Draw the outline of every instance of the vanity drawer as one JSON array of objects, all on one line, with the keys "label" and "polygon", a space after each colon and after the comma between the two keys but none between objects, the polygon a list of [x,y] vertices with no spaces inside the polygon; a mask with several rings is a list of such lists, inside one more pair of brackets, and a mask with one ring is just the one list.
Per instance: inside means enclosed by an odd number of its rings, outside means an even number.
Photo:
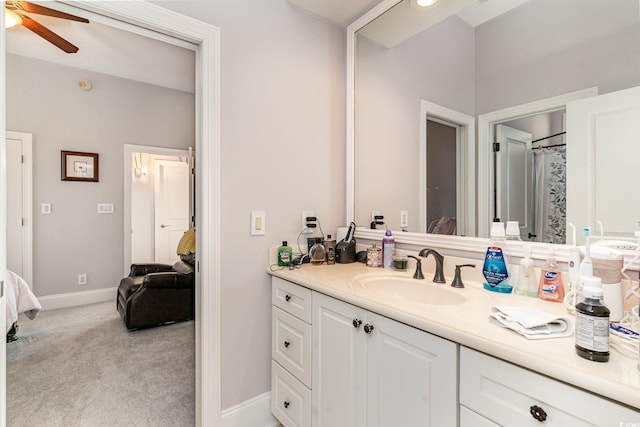
[{"label": "vanity drawer", "polygon": [[307,427],[311,427],[311,391],[289,373],[276,362],[272,360],[272,385],[271,408],[272,412],[284,427],[302,426]]},{"label": "vanity drawer", "polygon": [[311,388],[311,326],[274,306],[272,309],[272,357],[299,380],[304,383],[307,387]]},{"label": "vanity drawer", "polygon": [[[508,426],[569,426],[596,426],[600,427],[613,426],[617,427],[624,423],[640,423],[640,412],[628,408],[579,389],[462,346],[460,356],[460,404],[465,406],[499,425]],[[543,424],[529,412],[534,405],[546,412],[546,419]]]},{"label": "vanity drawer", "polygon": [[272,304],[307,323],[311,324],[311,304],[312,292],[311,290],[276,277],[272,277]]}]

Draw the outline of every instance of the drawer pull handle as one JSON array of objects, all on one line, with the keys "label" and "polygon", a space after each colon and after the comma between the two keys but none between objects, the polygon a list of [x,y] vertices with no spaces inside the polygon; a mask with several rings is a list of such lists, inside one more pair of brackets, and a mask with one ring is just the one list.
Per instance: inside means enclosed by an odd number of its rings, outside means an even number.
[{"label": "drawer pull handle", "polygon": [[365,324],[364,327],[364,332],[368,334],[371,334],[373,332],[374,328],[374,326],[369,324]]},{"label": "drawer pull handle", "polygon": [[533,417],[535,419],[539,421],[540,422],[544,422],[547,418],[547,413],[541,408],[536,405],[534,405],[530,407],[530,413]]},{"label": "drawer pull handle", "polygon": [[287,348],[289,347],[290,343],[289,341],[284,341],[284,347]]},{"label": "drawer pull handle", "polygon": [[291,299],[291,296],[287,294],[285,297],[285,299],[288,303]]},{"label": "drawer pull handle", "polygon": [[352,323],[353,323],[354,328],[358,329],[362,324],[362,321],[356,318],[354,318]]},{"label": "drawer pull handle", "polygon": [[285,401],[284,400],[284,404],[283,404],[285,409],[289,407],[290,403],[291,402]]}]

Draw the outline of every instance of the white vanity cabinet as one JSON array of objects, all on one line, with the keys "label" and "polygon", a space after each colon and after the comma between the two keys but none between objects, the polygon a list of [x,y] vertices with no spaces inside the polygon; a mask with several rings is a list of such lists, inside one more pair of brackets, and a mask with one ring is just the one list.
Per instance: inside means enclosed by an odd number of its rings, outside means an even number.
[{"label": "white vanity cabinet", "polygon": [[460,427],[497,426],[514,426],[523,427],[530,426],[565,427],[592,426],[605,427],[609,426],[640,425],[640,412],[625,407],[571,386],[468,348],[460,346]]},{"label": "white vanity cabinet", "polygon": [[308,289],[273,276],[272,281],[272,391],[271,408],[272,412],[285,427],[311,427],[311,304],[312,292]]},{"label": "white vanity cabinet", "polygon": [[312,302],[313,319],[312,426],[319,427],[453,426],[457,425],[457,345],[414,328],[314,291]]}]

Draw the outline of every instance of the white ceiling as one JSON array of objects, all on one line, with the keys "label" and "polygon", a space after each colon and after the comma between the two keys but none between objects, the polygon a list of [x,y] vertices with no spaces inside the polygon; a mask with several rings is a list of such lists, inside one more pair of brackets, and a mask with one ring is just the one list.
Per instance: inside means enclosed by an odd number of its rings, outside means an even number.
[{"label": "white ceiling", "polygon": [[[360,33],[383,46],[391,47],[423,31],[438,22],[454,13],[474,27],[525,3],[530,0],[441,0],[431,7],[421,7],[416,5],[416,0],[402,0],[383,15],[363,28]],[[378,4],[382,0],[287,0],[314,14],[344,26],[349,25],[360,16]]]},{"label": "white ceiling", "polygon": [[[20,55],[96,72],[189,92],[195,92],[195,52],[187,48],[188,44],[184,42],[179,46],[142,35],[146,34],[160,37],[156,34],[122,23],[117,23],[118,28],[105,24],[111,21],[106,18],[56,2],[35,2],[89,19],[91,23],[87,24],[32,14],[31,17],[80,48],[76,54],[68,54],[24,27],[16,27],[6,30],[6,45],[8,53]],[[124,28],[137,32],[125,31]]]}]

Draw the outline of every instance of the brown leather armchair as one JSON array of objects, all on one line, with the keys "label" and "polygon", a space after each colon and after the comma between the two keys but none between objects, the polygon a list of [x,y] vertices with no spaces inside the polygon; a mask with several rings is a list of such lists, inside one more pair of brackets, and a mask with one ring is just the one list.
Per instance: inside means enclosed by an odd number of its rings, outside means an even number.
[{"label": "brown leather armchair", "polygon": [[178,261],[174,265],[158,264],[132,264],[129,276],[122,279],[119,285],[117,293],[117,309],[126,326],[129,330],[146,328],[174,322],[190,320],[194,318],[194,294],[195,276],[192,265],[182,261]]}]

